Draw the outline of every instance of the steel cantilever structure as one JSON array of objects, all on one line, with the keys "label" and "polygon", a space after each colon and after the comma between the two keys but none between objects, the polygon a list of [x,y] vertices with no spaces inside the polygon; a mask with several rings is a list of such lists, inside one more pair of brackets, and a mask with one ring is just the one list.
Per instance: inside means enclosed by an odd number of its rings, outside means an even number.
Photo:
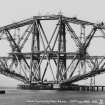
[{"label": "steel cantilever structure", "polygon": [[[0,37],[1,41],[5,39],[5,40],[9,42],[11,50],[12,51],[8,53],[8,56],[2,57],[0,57],[0,73],[6,76],[8,76],[19,80],[25,83],[31,84],[32,83],[49,83],[65,85],[67,84],[71,84],[78,81],[97,75],[104,72],[105,70],[105,57],[104,55],[100,56],[95,55],[93,56],[89,54],[87,50],[93,38],[97,37],[101,37],[104,38],[105,36],[105,26],[103,22],[98,24],[86,21],[80,20],[75,17],[72,18],[63,16],[64,15],[50,15],[48,16],[35,16],[32,18],[28,19],[18,22],[10,24],[6,26],[0,27]],[[71,44],[71,40],[73,40],[75,44],[76,50],[72,52],[69,46]],[[101,36],[97,36],[97,31],[101,31],[102,35]],[[24,51],[27,49],[29,51]]]}]

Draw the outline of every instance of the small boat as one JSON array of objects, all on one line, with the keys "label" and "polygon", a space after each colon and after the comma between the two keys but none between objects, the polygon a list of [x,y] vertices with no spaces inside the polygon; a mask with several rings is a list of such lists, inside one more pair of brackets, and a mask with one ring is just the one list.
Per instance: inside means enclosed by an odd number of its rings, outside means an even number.
[{"label": "small boat", "polygon": [[0,94],[5,94],[5,90],[0,90]]}]

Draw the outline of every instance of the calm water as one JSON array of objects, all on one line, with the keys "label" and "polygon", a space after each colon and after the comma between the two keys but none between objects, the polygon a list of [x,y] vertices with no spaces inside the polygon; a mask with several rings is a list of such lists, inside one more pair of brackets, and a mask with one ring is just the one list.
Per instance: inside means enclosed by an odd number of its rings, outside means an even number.
[{"label": "calm water", "polygon": [[105,105],[105,92],[82,92],[74,91],[76,92],[72,91],[63,91],[47,90],[27,90],[11,89],[6,89],[6,94],[4,95],[0,95],[0,105]]}]

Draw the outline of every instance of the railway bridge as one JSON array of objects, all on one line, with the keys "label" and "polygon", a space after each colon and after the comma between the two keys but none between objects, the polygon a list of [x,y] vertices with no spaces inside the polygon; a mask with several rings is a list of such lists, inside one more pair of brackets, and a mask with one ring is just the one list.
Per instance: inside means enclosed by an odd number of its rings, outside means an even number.
[{"label": "railway bridge", "polygon": [[87,51],[89,48],[94,39],[98,39],[98,41],[101,37],[104,41],[105,37],[105,26],[103,22],[99,23],[94,23],[87,21],[81,20],[75,17],[68,17],[61,15],[47,15],[45,16],[34,16],[31,18],[17,22],[1,27],[0,28],[0,39],[1,43],[4,39],[7,43],[8,41],[8,46],[6,48],[7,50],[10,49],[7,56],[0,56],[0,74],[2,74],[18,80],[23,82],[25,84],[50,84],[71,85],[78,81],[83,80],[89,78],[95,77],[95,76],[105,72],[105,55],[93,55]]}]

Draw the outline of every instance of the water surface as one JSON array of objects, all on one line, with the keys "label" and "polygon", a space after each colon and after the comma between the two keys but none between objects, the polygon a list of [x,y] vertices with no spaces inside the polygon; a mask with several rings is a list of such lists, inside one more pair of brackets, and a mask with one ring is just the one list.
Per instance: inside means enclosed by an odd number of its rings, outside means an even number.
[{"label": "water surface", "polygon": [[3,95],[2,93],[0,96],[0,105],[105,105],[105,92],[89,92],[81,91],[83,92],[77,91],[64,91],[48,90],[25,90],[15,89],[11,88],[13,89],[6,89],[6,94]]}]

